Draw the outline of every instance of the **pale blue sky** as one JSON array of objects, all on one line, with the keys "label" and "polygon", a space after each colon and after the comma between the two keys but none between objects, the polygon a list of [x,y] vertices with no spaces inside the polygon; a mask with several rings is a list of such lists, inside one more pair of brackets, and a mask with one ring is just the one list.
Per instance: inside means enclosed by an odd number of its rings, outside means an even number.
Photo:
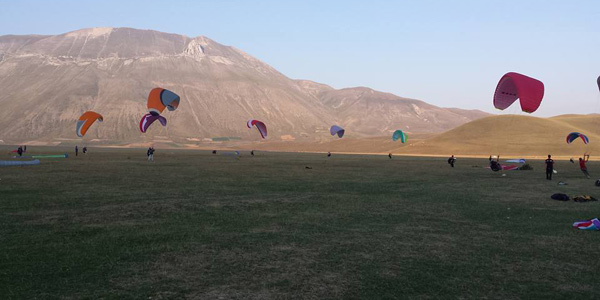
[{"label": "pale blue sky", "polygon": [[546,93],[542,107],[533,115],[546,116],[567,113],[600,113],[600,95],[595,81],[600,73],[600,1],[507,0],[499,1],[426,1],[182,1],[28,1],[0,0],[0,34],[57,34],[89,27],[130,27],[176,33],[192,36],[204,35],[220,43],[234,46],[266,62],[291,78],[313,80],[339,88],[357,86],[365,86],[402,96],[420,99],[444,107],[474,108],[501,114],[492,105],[492,95],[498,79],[510,70],[541,79],[546,84]]}]

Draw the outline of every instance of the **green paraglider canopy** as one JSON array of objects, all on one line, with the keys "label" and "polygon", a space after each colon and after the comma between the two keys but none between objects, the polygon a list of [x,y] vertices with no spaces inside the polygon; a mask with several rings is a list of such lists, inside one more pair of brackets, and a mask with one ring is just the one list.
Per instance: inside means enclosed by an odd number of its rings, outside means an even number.
[{"label": "green paraglider canopy", "polygon": [[401,130],[396,130],[393,134],[393,141],[396,141],[400,139],[402,143],[405,143],[407,139],[407,138],[406,134]]}]

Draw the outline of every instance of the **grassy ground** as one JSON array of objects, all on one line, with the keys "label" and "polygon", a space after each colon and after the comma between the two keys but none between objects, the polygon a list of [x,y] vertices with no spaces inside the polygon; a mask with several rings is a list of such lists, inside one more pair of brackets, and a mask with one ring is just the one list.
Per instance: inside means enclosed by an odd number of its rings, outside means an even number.
[{"label": "grassy ground", "polygon": [[[555,181],[545,181],[542,161],[532,162],[535,171],[510,171],[505,178],[484,168],[488,160],[460,159],[452,170],[443,159],[374,156],[297,154],[259,153],[253,158],[244,152],[241,158],[205,152],[157,150],[155,163],[145,162],[145,150],[94,149],[86,156],[43,160],[40,166],[0,167],[0,293],[3,299],[48,299],[287,298],[358,298],[369,299],[394,298],[546,298],[591,299],[600,297],[600,284],[595,273],[599,268],[600,233],[571,229],[572,221],[600,216],[600,203],[557,202],[549,198],[552,193],[587,194],[600,198],[600,189],[582,175],[576,165],[559,161]],[[37,148],[29,152],[60,153],[65,149]],[[600,178],[600,163],[592,162],[590,172]],[[558,180],[566,181],[569,185],[557,186]]]}]

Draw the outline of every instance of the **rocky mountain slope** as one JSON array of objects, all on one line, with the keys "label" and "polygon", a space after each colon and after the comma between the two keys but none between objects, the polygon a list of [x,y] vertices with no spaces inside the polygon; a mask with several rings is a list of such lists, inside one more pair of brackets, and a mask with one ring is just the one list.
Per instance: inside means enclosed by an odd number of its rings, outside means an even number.
[{"label": "rocky mountain slope", "polygon": [[[192,38],[175,34],[127,28],[92,28],[51,36],[30,35],[26,36],[0,35],[0,139],[6,141],[42,141],[58,143],[71,140],[76,142],[75,123],[80,114],[87,110],[93,110],[103,114],[105,121],[94,126],[85,138],[88,142],[109,143],[149,142],[158,139],[180,143],[196,142],[219,136],[238,136],[246,140],[258,140],[257,134],[246,128],[245,123],[250,118],[262,119],[269,127],[269,140],[319,140],[327,137],[328,126],[335,123],[346,127],[350,135],[359,137],[381,135],[398,128],[416,132],[441,132],[486,115],[482,112],[437,107],[418,100],[408,99],[362,87],[337,90],[325,85],[308,81],[292,80],[263,62],[233,47],[225,46],[203,36]],[[167,128],[154,124],[146,134],[140,133],[138,127],[140,118],[146,111],[145,102],[149,91],[156,86],[166,88],[180,95],[182,100],[178,110],[164,113],[169,122]]]}]

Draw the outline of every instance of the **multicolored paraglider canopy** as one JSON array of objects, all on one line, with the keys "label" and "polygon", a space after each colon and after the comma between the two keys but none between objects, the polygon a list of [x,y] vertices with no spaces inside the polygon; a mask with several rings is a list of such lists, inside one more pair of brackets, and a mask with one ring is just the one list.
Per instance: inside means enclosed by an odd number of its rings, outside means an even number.
[{"label": "multicolored paraglider canopy", "polygon": [[267,129],[266,125],[262,122],[257,120],[252,119],[247,122],[247,126],[248,128],[252,128],[254,125],[257,128],[262,138],[265,139],[267,136]]},{"label": "multicolored paraglider canopy", "polygon": [[525,159],[508,159],[510,160],[506,160],[506,162],[511,163],[519,163],[523,164],[527,162],[526,161]]},{"label": "multicolored paraglider canopy", "polygon": [[595,219],[574,222],[572,227],[584,230],[600,230],[600,220],[597,219],[599,218],[593,218]]},{"label": "multicolored paraglider canopy", "polygon": [[180,101],[180,97],[176,94],[168,90],[161,88],[153,88],[148,97],[147,103],[147,107],[150,113],[154,115],[157,115],[163,112],[166,107],[169,111],[173,111],[177,109]]},{"label": "multicolored paraglider canopy", "polygon": [[569,144],[571,143],[578,138],[580,138],[583,140],[584,144],[588,144],[589,142],[589,140],[587,136],[581,133],[575,132],[570,132],[566,138],[566,142]]},{"label": "multicolored paraglider canopy", "polygon": [[519,98],[522,111],[529,113],[535,112],[539,107],[544,95],[544,84],[539,80],[514,72],[509,72],[501,78],[496,88],[493,101],[494,105],[497,109],[503,110],[509,107]]},{"label": "multicolored paraglider canopy", "polygon": [[164,126],[168,125],[167,124],[167,120],[163,116],[157,115],[153,115],[149,113],[143,116],[140,122],[140,132],[145,133],[152,123],[154,123],[157,119]]},{"label": "multicolored paraglider canopy", "polygon": [[401,140],[401,143],[405,143],[407,139],[407,137],[405,133],[401,130],[396,130],[393,134],[393,138],[392,136],[393,141]]},{"label": "multicolored paraglider canopy", "polygon": [[76,130],[77,136],[82,137],[84,136],[92,124],[97,121],[102,123],[103,119],[103,116],[95,112],[91,111],[87,111],[81,115],[76,125]]},{"label": "multicolored paraglider canopy", "polygon": [[336,125],[332,125],[330,129],[330,134],[333,136],[337,134],[339,138],[342,138],[345,132],[345,130],[341,127]]}]

